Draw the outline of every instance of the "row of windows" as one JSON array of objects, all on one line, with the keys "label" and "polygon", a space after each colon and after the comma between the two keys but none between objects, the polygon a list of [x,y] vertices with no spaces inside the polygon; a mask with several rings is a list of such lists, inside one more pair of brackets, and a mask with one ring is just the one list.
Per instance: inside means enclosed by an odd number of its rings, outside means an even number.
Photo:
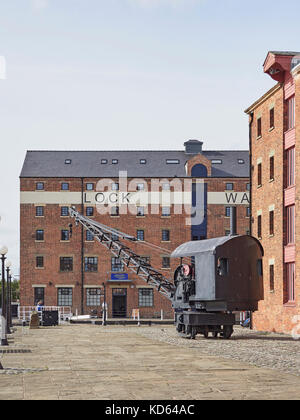
[{"label": "row of windows", "polygon": [[[45,183],[43,182],[37,182],[36,185],[36,190],[43,191],[45,190]],[[86,191],[94,191],[95,189],[95,184],[93,183],[86,183],[85,187]],[[64,183],[61,183],[61,190],[64,191],[69,191],[70,189],[70,184],[66,182],[62,182]],[[145,189],[145,184],[143,183],[137,183],[136,186],[136,190],[139,191],[144,191]],[[163,183],[162,186],[162,190],[165,191],[170,191],[171,187],[169,183]],[[111,186],[111,190],[114,191],[119,191],[119,183],[112,183]],[[228,190],[234,190],[234,183],[226,183],[225,189]],[[247,184],[247,185],[247,190],[249,190],[251,185]],[[242,163],[242,160],[240,160],[240,163]]]},{"label": "row of windows", "polygon": [[[169,242],[170,240],[170,230],[164,228],[161,232],[161,241],[165,242]],[[35,240],[38,241],[44,241],[45,239],[45,231],[41,229],[37,230],[36,231],[35,236]],[[139,228],[136,232],[136,239],[140,241],[145,241],[145,230]],[[69,241],[70,239],[70,231],[68,230],[61,230],[61,241]],[[86,231],[86,241],[93,241],[94,239],[94,235],[90,231]],[[110,237],[114,240],[118,240],[118,236],[117,235],[113,235]]]},{"label": "row of windows", "polygon": [[[286,215],[285,220],[285,244],[287,245],[296,243],[295,242],[295,207],[293,204],[292,206],[286,207],[285,211]],[[274,225],[275,227],[274,216],[274,210],[270,210],[272,211],[269,211],[269,235],[272,236],[275,234]],[[258,215],[257,220],[257,237],[261,239],[262,237],[262,215]]]},{"label": "row of windows", "polygon": [[[287,263],[289,264],[285,264],[285,271],[286,269],[285,277],[286,279],[284,283],[284,299],[283,303],[294,302],[295,300],[295,263]],[[269,269],[269,288],[270,292],[275,292],[275,268],[274,264],[270,264]]]},{"label": "row of windows", "polygon": [[[294,96],[292,97],[286,101],[286,106],[285,117],[286,115],[285,131],[287,131],[294,128],[295,126],[295,98]],[[269,110],[269,131],[275,128],[275,111],[274,107]],[[257,118],[257,139],[261,138],[263,134],[262,129],[262,117],[258,117],[260,118]]]},{"label": "row of windows", "polygon": [[[35,213],[36,217],[44,217],[45,215],[45,206],[36,206],[35,209]],[[164,217],[169,217],[171,214],[171,208],[166,206],[165,206],[161,208],[161,216]],[[93,217],[95,214],[95,208],[93,207],[86,207],[85,209],[85,213],[87,217]],[[119,216],[120,213],[118,205],[110,208],[110,215],[113,216]],[[64,206],[62,206],[60,212],[61,217],[65,217],[69,216],[69,208]],[[141,217],[145,216],[145,207],[143,206],[138,206],[136,216]]]},{"label": "row of windows", "polygon": [[[289,149],[285,152],[286,170],[284,183],[286,188],[295,185],[295,147]],[[270,155],[269,162],[269,181],[273,181],[275,178],[275,157]],[[261,187],[263,183],[262,180],[262,163],[257,163],[257,185]]]},{"label": "row of windows", "polygon": [[[84,272],[98,272],[98,257],[84,257]],[[73,257],[60,257],[59,264],[60,262],[60,272],[72,272],[74,264]],[[116,257],[111,257],[111,272],[122,272],[126,269],[121,259]],[[44,260],[44,256],[36,256],[36,268],[44,268],[45,261]],[[162,268],[170,268],[170,257],[162,257]],[[150,264],[150,257],[142,257],[143,261],[140,262],[146,265]]]},{"label": "row of windows", "polygon": [[[57,306],[72,306],[73,302],[73,288],[57,288]],[[138,303],[139,307],[153,307],[154,303],[154,296],[153,289],[148,288],[146,289],[142,288],[138,290]],[[100,288],[86,288],[86,306],[101,306],[101,299],[102,293]],[[34,289],[34,301],[35,305],[39,302],[45,302],[45,289],[38,287]],[[112,293],[114,293],[114,289],[112,289]]]}]

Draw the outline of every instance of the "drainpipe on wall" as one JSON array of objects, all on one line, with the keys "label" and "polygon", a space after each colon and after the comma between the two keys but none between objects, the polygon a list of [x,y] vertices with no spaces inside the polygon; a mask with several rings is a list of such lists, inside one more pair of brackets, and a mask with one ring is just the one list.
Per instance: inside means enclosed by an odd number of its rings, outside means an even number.
[{"label": "drainpipe on wall", "polygon": [[[81,315],[84,315],[84,228],[82,224],[81,227]],[[84,212],[84,178],[81,178],[81,194],[82,198],[81,205],[81,213],[83,216]]]},{"label": "drainpipe on wall", "polygon": [[251,237],[252,235],[252,126],[254,118],[254,114],[253,110],[250,114],[249,129],[249,145],[250,171],[249,177],[250,187],[250,219],[249,217],[250,224],[249,229]]},{"label": "drainpipe on wall", "polygon": [[[250,165],[250,172],[249,176],[250,188],[250,205],[249,230],[250,236],[252,236],[252,126],[254,118],[254,113],[253,110],[250,114],[249,129],[249,155],[250,161],[249,159]],[[250,329],[253,330],[253,319],[252,310],[250,313]]]}]

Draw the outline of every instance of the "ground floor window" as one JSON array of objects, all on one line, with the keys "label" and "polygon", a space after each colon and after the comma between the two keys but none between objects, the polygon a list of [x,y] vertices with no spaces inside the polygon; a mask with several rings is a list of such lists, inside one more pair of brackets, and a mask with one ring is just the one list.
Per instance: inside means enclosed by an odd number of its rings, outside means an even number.
[{"label": "ground floor window", "polygon": [[35,289],[34,287],[34,305],[36,305],[39,303],[37,302],[42,302],[44,305],[44,288],[40,287],[36,287]]},{"label": "ground floor window", "polygon": [[100,306],[101,296],[101,289],[99,288],[90,288],[86,289],[86,301],[87,306]]},{"label": "ground floor window", "polygon": [[58,306],[72,306],[72,298],[73,292],[72,288],[58,288]]},{"label": "ground floor window", "polygon": [[139,307],[152,307],[153,305],[153,289],[148,289],[148,288],[146,289],[139,289]]}]

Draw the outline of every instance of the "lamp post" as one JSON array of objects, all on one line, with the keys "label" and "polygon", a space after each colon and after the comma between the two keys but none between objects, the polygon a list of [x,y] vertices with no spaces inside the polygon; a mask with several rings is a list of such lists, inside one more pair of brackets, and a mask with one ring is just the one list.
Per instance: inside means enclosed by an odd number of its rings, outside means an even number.
[{"label": "lamp post", "polygon": [[10,271],[11,263],[12,262],[8,261],[6,263],[6,279],[7,283],[6,288],[6,332],[7,334],[11,334],[10,325],[10,285],[9,287]]},{"label": "lamp post", "polygon": [[10,275],[9,278],[9,309],[10,307],[9,314],[9,325],[11,329],[13,327],[12,320],[12,305],[11,307],[12,299],[12,275]]},{"label": "lamp post", "polygon": [[[0,249],[0,253],[1,257],[0,257],[2,264],[2,292],[1,296],[2,306],[2,323],[4,320],[4,325],[6,324],[5,315],[6,315],[5,296],[5,265],[6,255],[8,251],[8,247],[4,246]],[[7,346],[8,344],[7,338],[6,335],[6,327],[4,332],[3,330],[3,326],[2,324],[1,344],[1,346]]]}]

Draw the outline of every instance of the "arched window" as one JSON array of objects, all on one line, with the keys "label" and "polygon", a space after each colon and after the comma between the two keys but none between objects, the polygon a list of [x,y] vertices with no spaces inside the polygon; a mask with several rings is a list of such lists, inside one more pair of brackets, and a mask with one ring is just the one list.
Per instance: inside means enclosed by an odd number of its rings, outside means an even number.
[{"label": "arched window", "polygon": [[201,164],[197,164],[192,168],[191,175],[192,177],[201,178],[206,178],[208,174],[206,165]]}]

